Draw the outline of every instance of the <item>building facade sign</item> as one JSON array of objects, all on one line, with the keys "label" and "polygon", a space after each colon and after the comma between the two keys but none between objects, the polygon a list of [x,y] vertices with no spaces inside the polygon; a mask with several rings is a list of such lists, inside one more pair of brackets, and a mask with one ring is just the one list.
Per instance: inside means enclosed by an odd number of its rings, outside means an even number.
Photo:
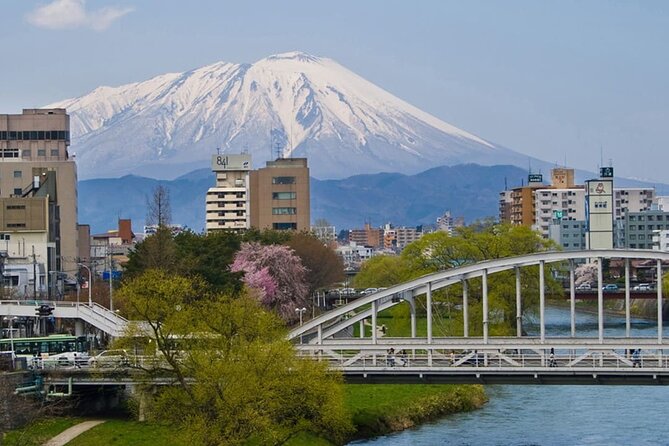
[{"label": "building facade sign", "polygon": [[251,171],[251,155],[247,154],[222,154],[220,155],[213,155],[211,164],[213,172],[224,171]]}]

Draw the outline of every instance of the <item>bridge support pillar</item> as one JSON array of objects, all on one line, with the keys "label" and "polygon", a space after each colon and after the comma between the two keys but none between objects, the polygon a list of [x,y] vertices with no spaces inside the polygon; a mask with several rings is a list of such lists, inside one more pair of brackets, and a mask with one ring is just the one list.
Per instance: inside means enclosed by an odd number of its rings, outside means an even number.
[{"label": "bridge support pillar", "polygon": [[[432,283],[428,281],[427,286],[426,298],[427,320],[427,343],[432,344],[433,333],[432,330]],[[431,348],[428,352],[428,366],[432,366],[432,351]]]},{"label": "bridge support pillar", "polygon": [[521,296],[521,282],[520,269],[517,265],[514,269],[515,269],[515,274],[516,284],[515,282],[516,290],[516,321],[517,337],[522,337],[522,312],[521,303],[522,305]]},{"label": "bridge support pillar", "polygon": [[488,326],[489,322],[488,317],[488,286],[487,281],[488,277],[488,273],[487,269],[483,269],[482,274],[482,300],[483,324],[483,340],[484,344],[488,344]]},{"label": "bridge support pillar", "polygon": [[624,301],[625,309],[625,336],[630,338],[631,326],[631,321],[630,298],[630,263],[628,257],[625,260],[625,303]]},{"label": "bridge support pillar", "polygon": [[82,320],[78,319],[76,320],[75,321],[75,336],[84,336],[84,323]]},{"label": "bridge support pillar", "polygon": [[359,325],[359,336],[360,338],[364,338],[365,337],[364,320],[360,320]]},{"label": "bridge support pillar", "polygon": [[598,272],[597,270],[598,278],[598,333],[599,343],[603,343],[604,316],[603,293],[603,258],[599,257],[597,260],[598,266]]},{"label": "bridge support pillar", "polygon": [[411,333],[411,338],[416,338],[417,334],[416,323],[416,306],[414,298],[413,297],[409,299],[406,300],[409,304],[410,308],[410,313]]},{"label": "bridge support pillar", "polygon": [[[377,302],[376,300],[372,302],[372,315],[371,313],[372,321],[372,342],[375,346],[377,343]],[[372,365],[376,366],[377,361],[377,357],[376,353],[373,353],[372,358]]]},{"label": "bridge support pillar", "polygon": [[576,336],[575,306],[575,280],[574,261],[570,259],[569,264],[569,268],[570,290],[570,318],[571,336],[574,337]]},{"label": "bridge support pillar", "polygon": [[539,286],[540,308],[540,337],[541,343],[545,343],[545,273],[544,268],[546,263],[542,260],[539,264]]},{"label": "bridge support pillar", "polygon": [[[663,334],[663,317],[662,278],[662,261],[658,259],[656,262],[657,286],[657,321],[658,339],[658,343],[662,344]],[[661,358],[661,351],[659,357]],[[661,365],[661,359],[660,360]]]},{"label": "bridge support pillar", "polygon": [[466,338],[469,334],[469,330],[468,297],[468,283],[466,279],[462,279],[463,293],[463,302],[462,306],[463,312],[463,336]]}]

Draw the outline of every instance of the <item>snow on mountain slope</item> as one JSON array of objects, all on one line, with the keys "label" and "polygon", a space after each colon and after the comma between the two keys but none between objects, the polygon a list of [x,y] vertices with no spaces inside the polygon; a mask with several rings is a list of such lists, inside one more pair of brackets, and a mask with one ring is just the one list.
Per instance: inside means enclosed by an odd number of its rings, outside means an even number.
[{"label": "snow on mountain slope", "polygon": [[528,157],[495,145],[438,119],[399,99],[331,60],[298,52],[291,52],[268,57],[253,64],[235,64],[220,62],[183,73],[169,73],[144,81],[116,87],[100,87],[84,96],[51,104],[46,107],[65,107],[71,115],[72,151],[77,153],[80,178],[110,177],[133,173],[162,178],[170,178],[197,168],[208,167],[211,155],[219,148],[231,154],[246,150],[253,155],[254,166],[258,167],[281,152],[282,156],[308,156],[312,175],[319,178],[339,178],[354,174],[387,171],[414,173],[437,165],[465,163],[526,165]]}]

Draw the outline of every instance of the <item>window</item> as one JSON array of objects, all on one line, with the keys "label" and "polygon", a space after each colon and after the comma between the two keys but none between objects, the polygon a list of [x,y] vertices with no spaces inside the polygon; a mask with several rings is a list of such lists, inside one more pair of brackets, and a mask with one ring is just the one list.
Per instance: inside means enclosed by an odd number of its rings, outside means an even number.
[{"label": "window", "polygon": [[16,178],[22,178],[22,171],[13,171],[13,177]]},{"label": "window", "polygon": [[21,196],[22,194],[22,189],[20,188],[14,188],[13,196],[14,195]]},{"label": "window", "polygon": [[31,156],[31,150],[29,149],[26,149],[22,150],[21,154],[23,158],[30,158]]},{"label": "window", "polygon": [[8,210],[20,210],[25,209],[25,205],[7,205],[6,208]]},{"label": "window", "polygon": [[38,156],[46,156],[46,149],[38,149]]},{"label": "window", "polygon": [[51,149],[50,153],[52,157],[57,157],[59,154],[59,150],[57,149]]},{"label": "window", "polygon": [[0,151],[0,156],[4,158],[18,158],[19,156],[19,149],[17,148],[10,148],[8,149],[3,149],[1,153]]},{"label": "window", "polygon": [[26,227],[25,223],[7,223],[7,225],[5,225],[9,228],[24,228]]},{"label": "window", "polygon": [[294,176],[281,176],[277,177],[273,177],[272,180],[272,184],[295,184],[295,180],[296,180]]},{"label": "window", "polygon": [[297,223],[273,223],[273,229],[276,230],[297,230]]},{"label": "window", "polygon": [[279,207],[277,208],[273,208],[272,210],[272,214],[275,215],[295,215],[296,213],[296,208],[294,207]]},{"label": "window", "polygon": [[272,199],[275,200],[291,200],[296,199],[296,192],[273,192],[272,195]]}]

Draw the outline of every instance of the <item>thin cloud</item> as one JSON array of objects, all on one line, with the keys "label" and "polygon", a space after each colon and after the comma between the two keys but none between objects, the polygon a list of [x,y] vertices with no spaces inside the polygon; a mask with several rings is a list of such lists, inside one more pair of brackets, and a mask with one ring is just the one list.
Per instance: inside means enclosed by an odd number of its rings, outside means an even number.
[{"label": "thin cloud", "polygon": [[55,30],[61,30],[81,28],[88,28],[97,31],[104,31],[116,20],[133,11],[133,8],[106,7],[93,11],[86,11],[86,0],[55,0],[50,3],[38,7],[26,15],[26,20],[33,25],[37,27]]}]

